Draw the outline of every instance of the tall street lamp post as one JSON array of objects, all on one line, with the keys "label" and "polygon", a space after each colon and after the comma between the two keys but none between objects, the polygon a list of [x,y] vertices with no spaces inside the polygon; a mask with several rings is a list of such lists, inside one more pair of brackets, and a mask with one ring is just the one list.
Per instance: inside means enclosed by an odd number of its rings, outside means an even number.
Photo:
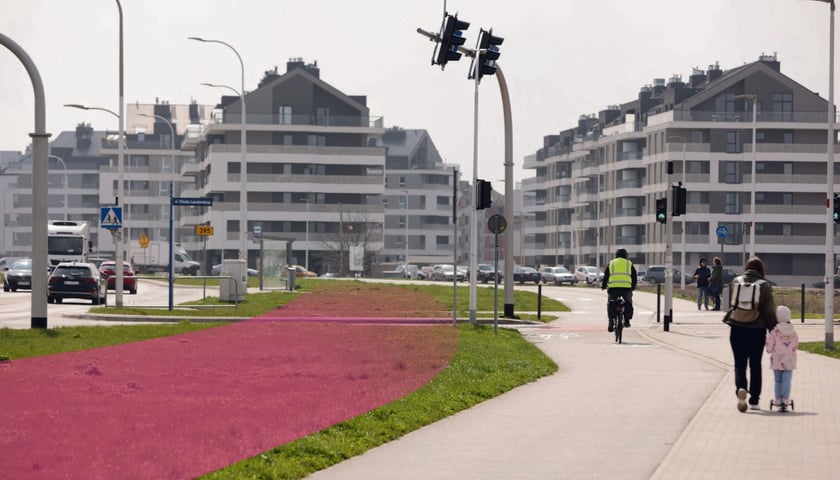
[{"label": "tall street lamp post", "polygon": [[756,199],[756,177],[757,133],[756,127],[757,117],[757,94],[745,94],[735,96],[735,100],[740,99],[748,100],[752,102],[752,140],[751,179],[750,183],[751,201],[750,225],[749,258],[755,257]]},{"label": "tall street lamp post", "polygon": [[[75,108],[85,110],[93,110],[106,112],[118,118],[119,124],[118,150],[117,159],[118,178],[117,193],[115,201],[115,205],[121,205],[121,199],[125,205],[123,196],[124,188],[124,135],[122,115],[123,107],[123,98],[121,92],[120,99],[120,115],[109,109],[100,107],[93,107],[80,104],[65,104],[64,107]],[[116,268],[115,288],[116,294],[116,306],[120,309],[123,305],[123,268]],[[118,267],[124,259],[123,250],[123,239],[122,231],[118,231],[114,232],[115,253],[115,263]],[[127,218],[127,207],[124,213],[122,230],[127,230],[126,222]],[[122,50],[121,48],[120,59],[121,68],[122,66]],[[120,90],[122,91],[122,67],[121,69],[121,85]],[[122,17],[120,8],[120,22],[122,26]],[[122,35],[119,43],[122,44]]]},{"label": "tall street lamp post", "polygon": [[187,37],[191,40],[208,43],[215,43],[223,45],[233,51],[239,61],[241,69],[241,86],[239,93],[241,109],[240,130],[240,151],[241,153],[240,180],[240,259],[248,260],[247,241],[248,230],[247,225],[247,157],[246,107],[244,84],[244,63],[240,54],[234,47],[224,41],[194,37]]},{"label": "tall street lamp post", "polygon": [[49,155],[48,158],[57,160],[62,165],[64,174],[63,175],[62,185],[63,195],[63,207],[64,215],[63,213],[64,220],[68,220],[68,198],[67,189],[69,188],[67,172],[67,168],[65,163],[62,158],[54,155]]},{"label": "tall street lamp post", "polygon": [[172,177],[170,178],[169,193],[169,231],[168,286],[168,309],[171,311],[174,307],[174,270],[173,266],[174,262],[174,211],[173,207],[175,164],[175,129],[169,120],[159,115],[151,115],[139,113],[138,116],[153,118],[160,120],[166,123],[170,130],[171,158]]},{"label": "tall street lamp post", "polygon": [[47,196],[48,156],[49,148],[48,139],[50,134],[46,132],[46,108],[44,84],[36,66],[26,51],[10,38],[0,32],[0,44],[10,50],[24,66],[32,84],[34,96],[34,133],[30,133],[32,140],[32,246],[33,259],[32,263],[31,328],[46,329],[48,325],[47,314],[47,219],[48,215]]},{"label": "tall street lamp post", "polygon": [[[404,195],[404,230],[404,270],[403,272],[404,276],[409,276],[410,274],[408,270],[408,238],[409,240],[408,231],[408,191],[406,190],[401,191]],[[458,265],[455,265],[456,270]]]}]

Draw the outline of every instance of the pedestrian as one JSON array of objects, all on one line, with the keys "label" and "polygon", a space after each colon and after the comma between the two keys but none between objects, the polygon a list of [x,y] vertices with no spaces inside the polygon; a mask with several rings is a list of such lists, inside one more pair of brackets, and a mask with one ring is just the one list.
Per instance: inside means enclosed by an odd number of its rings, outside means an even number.
[{"label": "pedestrian", "polygon": [[[732,287],[737,283],[743,287],[749,285],[758,290],[754,315],[741,315],[736,312],[737,306],[731,306],[722,321],[730,326],[729,340],[734,359],[734,372],[738,410],[744,412],[748,409],[747,394],[749,393],[749,409],[760,410],[759,402],[762,386],[761,362],[766,342],[766,333],[776,327],[777,322],[775,302],[772,287],[765,279],[765,265],[759,257],[752,257],[746,262],[744,274],[738,277],[730,288],[730,303],[735,305],[740,299]],[[747,376],[747,367],[750,371],[749,382]]]},{"label": "pedestrian", "polygon": [[722,260],[717,256],[715,256],[712,263],[711,276],[709,281],[708,292],[714,302],[714,306],[712,310],[716,311],[720,311],[721,307],[721,295],[724,286]]},{"label": "pedestrian", "polygon": [[708,306],[709,298],[708,283],[711,276],[711,270],[707,267],[705,258],[701,258],[699,266],[695,271],[694,276],[697,287],[697,306],[699,311],[702,304],[705,308],[705,310],[709,310]]},{"label": "pedestrian", "polygon": [[775,382],[775,397],[774,404],[779,406],[780,411],[785,411],[791,405],[791,385],[793,371],[796,367],[797,351],[799,340],[798,335],[790,322],[791,312],[787,306],[777,306],[776,313],[778,323],[768,334],[766,340],[766,350],[770,355],[770,364],[774,372]]}]

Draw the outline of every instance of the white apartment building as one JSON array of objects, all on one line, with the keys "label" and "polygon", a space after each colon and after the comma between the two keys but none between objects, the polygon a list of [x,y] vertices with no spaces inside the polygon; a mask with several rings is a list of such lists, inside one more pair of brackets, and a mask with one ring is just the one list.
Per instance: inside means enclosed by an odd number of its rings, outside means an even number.
[{"label": "white apartment building", "polygon": [[[705,71],[695,68],[687,83],[678,74],[643,87],[635,99],[580,118],[578,126],[545,137],[543,148],[525,158],[524,167],[536,173],[523,182],[524,213],[526,217],[526,255],[534,264],[605,265],[619,247],[626,248],[632,260],[640,266],[665,263],[666,227],[654,219],[655,202],[674,184],[682,181],[687,190],[687,215],[673,217],[673,266],[692,273],[701,258],[721,257],[725,266],[740,271],[749,252],[752,193],[755,189],[754,252],[766,262],[769,276],[781,284],[809,283],[821,279],[824,273],[826,228],[835,230],[834,224],[826,224],[827,134],[827,101],[782,73],[776,56],[763,55],[758,61],[725,71],[713,64]],[[729,232],[723,239],[716,234],[721,225]],[[836,183],[837,167],[831,180]]]}]

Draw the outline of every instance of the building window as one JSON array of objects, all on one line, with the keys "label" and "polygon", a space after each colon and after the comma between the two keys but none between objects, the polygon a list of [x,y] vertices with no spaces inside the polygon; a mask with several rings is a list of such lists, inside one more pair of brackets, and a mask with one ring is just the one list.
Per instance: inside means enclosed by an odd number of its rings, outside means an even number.
[{"label": "building window", "polygon": [[741,179],[740,164],[739,162],[723,162],[724,170],[724,183],[740,183]]},{"label": "building window", "polygon": [[783,162],[783,171],[784,175],[789,176],[793,175],[793,164],[789,162],[785,162],[784,164]]},{"label": "building window", "polygon": [[740,197],[739,193],[733,192],[728,192],[725,196],[725,213],[730,214],[736,214],[741,213],[740,204]]},{"label": "building window", "polygon": [[316,112],[316,125],[330,125],[329,118],[329,114],[330,112],[328,107],[317,107]]},{"label": "building window", "polygon": [[293,136],[291,135],[283,135],[282,140],[282,144],[285,145],[293,145]]},{"label": "building window", "polygon": [[783,193],[782,197],[782,201],[783,205],[793,205],[793,194],[791,193]]},{"label": "building window", "polygon": [[740,132],[733,132],[731,131],[726,133],[726,153],[741,153],[741,145]]},{"label": "building window", "polygon": [[762,142],[762,143],[766,141],[766,132],[758,132],[757,130],[756,135],[756,141],[758,142]]},{"label": "building window", "polygon": [[317,135],[308,135],[308,139],[307,144],[310,146],[325,146],[326,144],[326,138],[325,136]]},{"label": "building window", "polygon": [[288,105],[281,105],[278,109],[278,120],[279,124],[292,124],[292,107]]},{"label": "building window", "polygon": [[790,93],[776,93],[772,95],[772,116],[774,121],[791,121],[793,118],[793,95]]},{"label": "building window", "polygon": [[400,176],[399,179],[399,186],[401,187],[405,187],[406,185],[406,177],[404,176]]},{"label": "building window", "polygon": [[440,235],[436,236],[436,245],[439,246],[444,246],[449,245],[449,237],[445,235]]},{"label": "building window", "polygon": [[784,132],[783,137],[783,143],[786,144],[793,144],[794,142],[794,136],[793,132]]}]

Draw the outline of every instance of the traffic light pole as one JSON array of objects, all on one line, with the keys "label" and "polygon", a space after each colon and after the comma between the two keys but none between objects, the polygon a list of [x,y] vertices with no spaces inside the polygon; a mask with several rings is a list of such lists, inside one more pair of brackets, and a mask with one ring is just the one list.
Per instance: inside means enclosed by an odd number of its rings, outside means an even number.
[{"label": "traffic light pole", "polygon": [[[670,324],[673,320],[672,298],[673,296],[673,234],[672,219],[673,215],[668,212],[666,206],[665,239],[665,293],[664,308],[665,314],[663,326],[665,332],[669,331]],[[666,188],[666,205],[673,205],[671,182],[671,175],[673,172],[673,164],[668,160],[667,171],[668,188]]]},{"label": "traffic light pole", "polygon": [[[477,284],[478,226],[478,204],[479,196],[477,188],[478,146],[478,120],[479,98],[479,75],[475,75],[474,92],[474,128],[472,182],[474,194],[471,205],[470,230],[470,244],[469,315],[469,322],[474,325],[477,321]],[[476,69],[479,65],[476,61]]]}]

